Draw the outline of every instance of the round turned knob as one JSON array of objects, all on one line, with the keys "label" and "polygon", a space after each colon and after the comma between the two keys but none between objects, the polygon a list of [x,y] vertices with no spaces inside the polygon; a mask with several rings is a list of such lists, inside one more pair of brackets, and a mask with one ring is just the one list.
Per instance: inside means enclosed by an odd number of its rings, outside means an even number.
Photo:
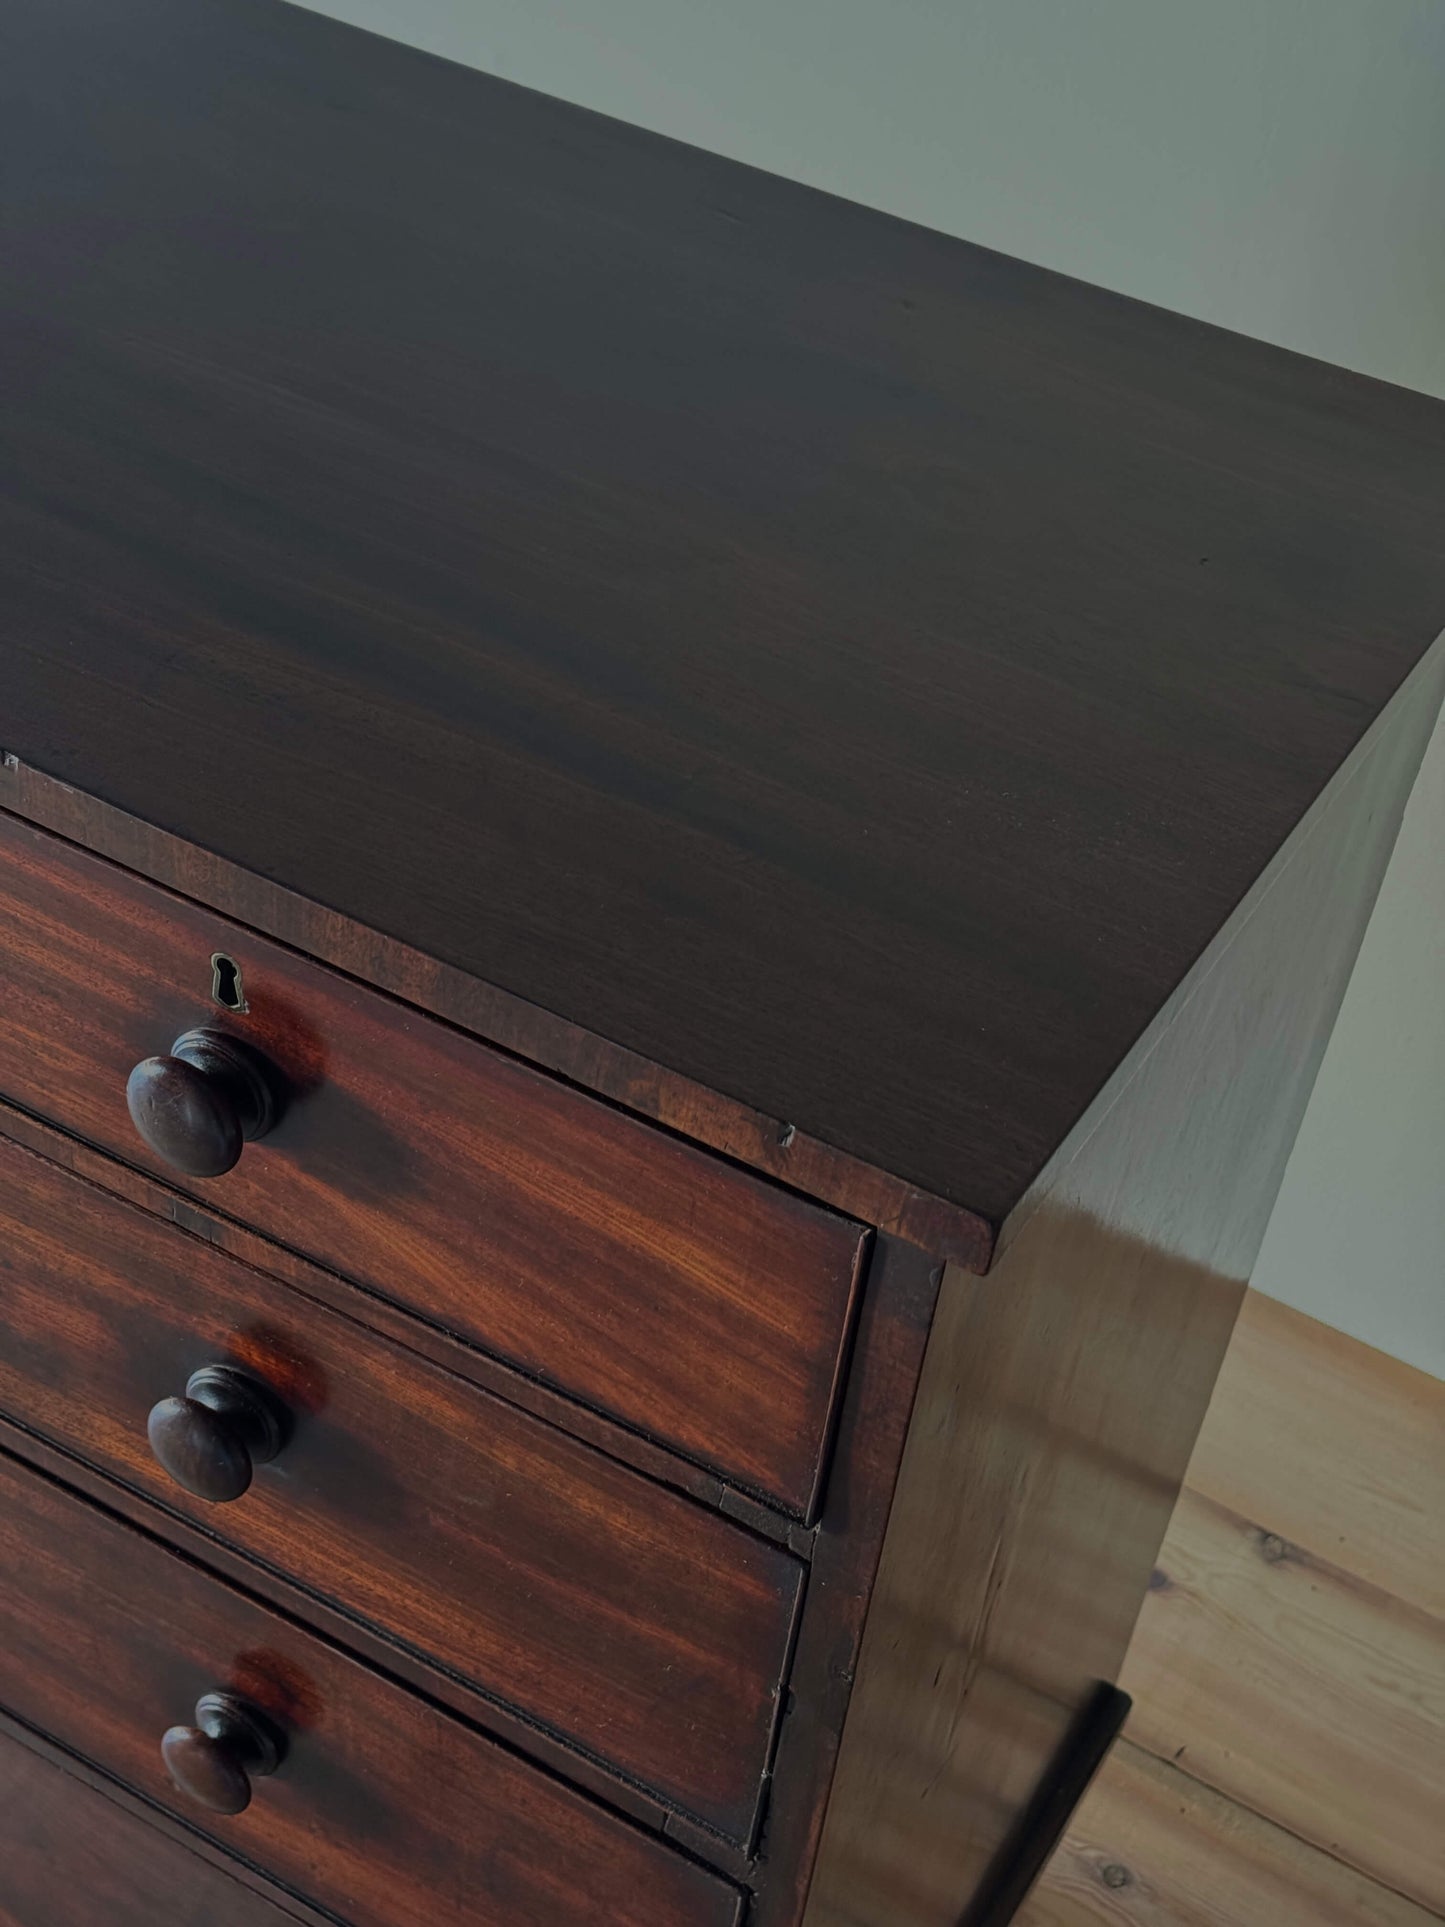
[{"label": "round turned knob", "polygon": [[191,1375],[183,1397],[164,1398],[150,1411],[147,1430],[153,1456],[175,1482],[198,1498],[216,1503],[237,1500],[250,1488],[254,1465],[275,1459],[285,1442],[288,1420],[284,1406],[261,1381],[230,1365],[209,1365]]},{"label": "round turned knob", "polygon": [[177,1789],[198,1806],[216,1814],[236,1815],[248,1808],[252,1795],[251,1779],[274,1773],[284,1754],[284,1737],[271,1721],[249,1703],[230,1693],[209,1693],[197,1703],[194,1726],[176,1725],[164,1734],[161,1744],[162,1759]]},{"label": "round turned knob", "polygon": [[169,1055],[145,1059],[130,1073],[126,1093],[131,1118],[143,1140],[160,1158],[189,1177],[216,1177],[234,1168],[245,1142],[264,1136],[275,1120],[276,1098],[273,1077],[263,1059],[240,1040],[218,1030],[203,1028],[189,1031],[175,1041]]}]

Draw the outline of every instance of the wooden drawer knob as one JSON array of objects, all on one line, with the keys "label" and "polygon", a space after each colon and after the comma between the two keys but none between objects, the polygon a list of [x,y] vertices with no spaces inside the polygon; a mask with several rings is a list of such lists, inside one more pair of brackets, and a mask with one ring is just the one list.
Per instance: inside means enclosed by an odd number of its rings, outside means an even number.
[{"label": "wooden drawer knob", "polygon": [[265,1715],[236,1695],[218,1692],[205,1695],[196,1706],[194,1726],[176,1725],[164,1734],[161,1744],[162,1759],[176,1788],[188,1799],[209,1812],[228,1815],[240,1814],[251,1804],[252,1779],[274,1773],[284,1755],[284,1736]]},{"label": "wooden drawer knob", "polygon": [[184,1396],[165,1398],[149,1412],[148,1437],[154,1458],[175,1482],[199,1498],[216,1503],[237,1500],[250,1488],[254,1465],[275,1459],[285,1443],[288,1427],[286,1409],[264,1383],[235,1367],[220,1364],[203,1367],[188,1379]]},{"label": "wooden drawer knob", "polygon": [[189,1177],[217,1177],[235,1167],[245,1142],[264,1136],[275,1120],[277,1108],[275,1075],[262,1058],[241,1041],[220,1030],[201,1028],[185,1032],[172,1046],[170,1054],[146,1059],[131,1071],[126,1092],[131,1119],[144,1142],[163,1160]]}]

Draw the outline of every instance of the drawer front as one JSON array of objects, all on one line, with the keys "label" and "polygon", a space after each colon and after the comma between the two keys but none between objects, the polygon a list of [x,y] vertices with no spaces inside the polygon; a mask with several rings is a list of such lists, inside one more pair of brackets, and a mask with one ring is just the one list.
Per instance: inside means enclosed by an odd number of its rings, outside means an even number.
[{"label": "drawer front", "polygon": [[[7,992],[0,1042],[0,1091],[35,1112],[206,1197],[222,1209],[797,1513],[808,1514],[816,1497],[862,1252],[860,1229],[328,970],[12,818],[0,816],[0,974]],[[200,1023],[239,1033],[279,1068],[290,1096],[280,1123],[219,1180],[184,1180],[152,1158],[129,1123],[124,1092],[130,1069]],[[238,963],[246,1013],[226,1013],[210,1002],[215,952]]]},{"label": "drawer front", "polygon": [[17,1741],[0,1732],[0,1927],[295,1927],[296,1917]]},{"label": "drawer front", "polygon": [[[189,1518],[739,1841],[749,1838],[764,1774],[803,1570],[792,1556],[181,1231],[5,1140],[0,1140],[1,1410]],[[192,1373],[215,1363],[238,1368],[282,1403],[287,1440],[240,1497],[222,1504],[196,1499],[162,1472],[147,1446],[147,1415],[156,1403],[182,1394]]]},{"label": "drawer front", "polygon": [[[645,1834],[164,1547],[6,1457],[0,1459],[0,1706],[194,1824],[300,1894],[361,1927],[552,1927],[563,1921],[617,1927],[731,1927],[739,1911],[735,1890]],[[279,1771],[254,1779],[251,1806],[225,1818],[198,1807],[175,1790],[161,1761],[160,1740],[169,1728],[193,1724],[203,1695],[229,1693],[277,1727],[285,1742]]]}]

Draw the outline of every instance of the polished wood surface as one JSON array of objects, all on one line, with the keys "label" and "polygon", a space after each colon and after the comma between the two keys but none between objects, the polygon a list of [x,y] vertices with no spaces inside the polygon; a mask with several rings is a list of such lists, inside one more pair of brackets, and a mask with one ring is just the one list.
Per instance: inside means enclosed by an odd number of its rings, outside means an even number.
[{"label": "polished wood surface", "polygon": [[587,1443],[665,1487],[688,1494],[776,1543],[805,1548],[815,1531],[641,1436],[445,1331],[428,1324],[334,1272],[305,1259],[137,1167],[125,1165],[0,1098],[0,1134],[128,1201],[374,1330],[569,1435]]},{"label": "polished wood surface", "polygon": [[944,1269],[923,1251],[882,1234],[874,1244],[825,1506],[812,1544],[807,1599],[790,1676],[760,1857],[762,1878],[748,1927],[795,1927],[800,1920],[828,1805],[843,1727],[911,1417],[914,1396]]},{"label": "polished wood surface", "polygon": [[[353,1927],[576,1921],[632,1927],[945,1927],[1010,1908],[1058,1818],[1069,1735],[1115,1673],[1441,686],[1420,664],[1445,616],[1445,410],[599,119],[268,0],[20,0],[0,67],[0,350],[11,377],[0,557],[7,634],[0,759],[0,1101],[33,1152],[0,1149],[18,1348],[0,1367],[0,1492],[0,1705],[179,1816],[160,1748],[212,1805],[247,1805],[206,1832]],[[198,1710],[222,1693],[276,1721],[286,1757],[263,1776]],[[202,1028],[256,1052],[276,1119],[177,1038]],[[272,1440],[202,1377],[248,1373],[285,1408]]]},{"label": "polished wood surface", "polygon": [[12,1737],[0,1733],[0,1927],[294,1927],[295,1915],[235,1880]]},{"label": "polished wood surface", "polygon": [[285,1759],[286,1743],[284,1732],[247,1699],[232,1693],[208,1693],[197,1702],[194,1724],[179,1724],[167,1729],[161,1740],[161,1756],[174,1788],[188,1801],[210,1813],[230,1817],[245,1811],[251,1803],[254,1780],[271,1776]]},{"label": "polished wood surface", "polygon": [[228,1847],[358,1927],[554,1927],[562,1919],[603,1927],[734,1927],[738,1895],[726,1884],[279,1615],[7,1458],[0,1458],[0,1608],[8,1633],[0,1649],[0,1705],[170,1809],[180,1802],[161,1761],[159,1739],[207,1691],[232,1691],[267,1714],[287,1735],[287,1757],[244,1812],[223,1820],[185,1813]]},{"label": "polished wood surface", "polygon": [[153,1457],[170,1478],[194,1496],[213,1504],[236,1502],[250,1489],[257,1464],[270,1463],[284,1447],[291,1429],[290,1413],[266,1382],[253,1373],[225,1362],[203,1366],[188,1378],[183,1395],[163,1398],[149,1411],[146,1433]]},{"label": "polished wood surface", "polygon": [[536,96],[270,0],[28,0],[9,9],[0,91],[9,488],[0,518],[7,651],[3,747],[40,768],[943,1198],[1004,1218],[1445,621],[1445,407],[1180,318]]},{"label": "polished wood surface", "polygon": [[983,1281],[950,1267],[940,1293],[808,1907],[805,1927],[954,1927],[1011,1847],[1013,1832],[1098,1681],[1116,1679],[1329,1033],[1445,686],[1445,649],[1437,649],[1345,767],[1053,1162],[1039,1191],[1005,1228],[1003,1255]]},{"label": "polished wood surface", "polygon": [[[232,1035],[203,1026],[178,1037],[167,1052],[144,1060],[132,1069],[126,1085],[127,1106],[133,1123],[150,1150],[165,1164],[190,1177],[215,1178],[233,1170],[247,1141],[266,1135],[282,1102],[269,1067]],[[213,976],[212,999],[220,994],[220,973]]]},{"label": "polished wood surface", "polygon": [[[9,817],[0,818],[0,969],[10,993],[0,1037],[0,1093],[127,1160],[145,1162],[223,1209],[803,1515],[815,1504],[865,1236],[859,1227],[615,1111],[453,1031]],[[288,1107],[224,1178],[191,1181],[148,1154],[126,1111],[130,1068],[201,1017],[252,1045],[285,1081]],[[214,951],[235,955],[244,972],[248,1012],[207,1011]]]},{"label": "polished wood surface", "polygon": [[[281,1572],[736,1840],[749,1839],[761,1790],[804,1570],[796,1559],[680,1497],[654,1487],[555,1431],[16,1146],[0,1140],[0,1260],[7,1338],[0,1356],[0,1409]],[[242,1366],[287,1407],[295,1434],[271,1463],[257,1466],[247,1495],[221,1507],[190,1497],[152,1458],[146,1416],[158,1395],[218,1358]]]},{"label": "polished wood surface", "polygon": [[840,1210],[864,1222],[886,1226],[915,1246],[980,1272],[987,1269],[994,1228],[976,1214],[875,1168],[789,1123],[660,1066],[479,977],[355,921],[46,774],[11,753],[0,754],[0,806],[425,1010]]}]

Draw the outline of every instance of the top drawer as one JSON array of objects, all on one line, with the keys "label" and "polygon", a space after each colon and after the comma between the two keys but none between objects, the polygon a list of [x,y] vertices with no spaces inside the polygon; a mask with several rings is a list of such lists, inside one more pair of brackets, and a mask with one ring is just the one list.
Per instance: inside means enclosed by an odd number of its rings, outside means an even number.
[{"label": "top drawer", "polygon": [[[806,1517],[816,1500],[863,1248],[863,1230],[574,1090],[442,1024],[9,816],[0,815],[0,1093],[208,1201],[720,1473]],[[276,1067],[287,1098],[279,1123],[218,1180],[179,1177],[144,1147],[126,1113],[129,1070],[202,1023],[241,1035]],[[245,1012],[225,1012],[211,998],[217,952],[239,965]]]}]

